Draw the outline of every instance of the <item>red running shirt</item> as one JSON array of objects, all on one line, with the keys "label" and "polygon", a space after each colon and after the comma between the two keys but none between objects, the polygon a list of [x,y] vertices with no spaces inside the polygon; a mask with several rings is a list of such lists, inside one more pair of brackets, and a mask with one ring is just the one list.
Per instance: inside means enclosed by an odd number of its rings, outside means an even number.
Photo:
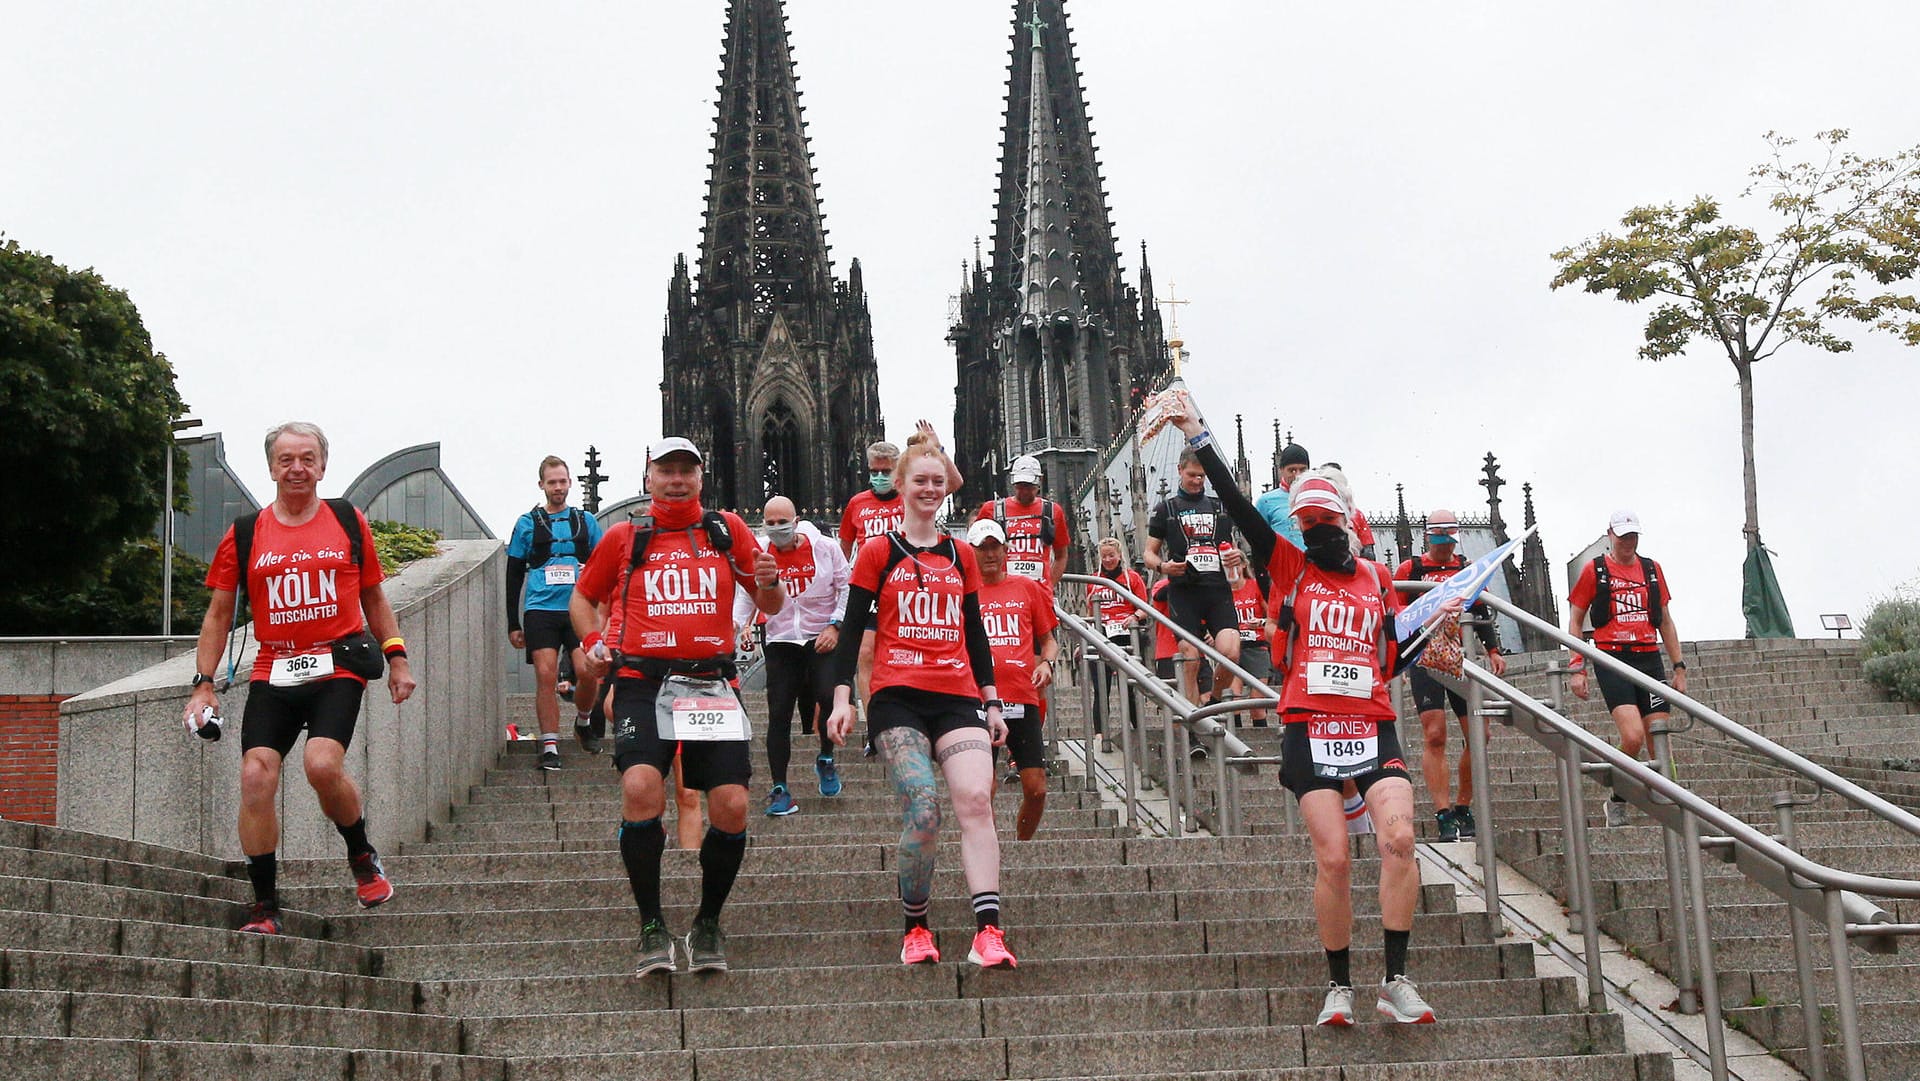
[{"label": "red running shirt", "polygon": [[[694,660],[731,655],[734,643],[732,613],[736,588],[753,589],[754,562],[760,550],[757,539],[736,514],[722,512],[733,543],[730,554],[714,552],[703,528],[655,530],[641,566],[628,575],[635,529],[630,521],[613,525],[595,547],[574,588],[591,603],[611,602],[604,639],[615,654]],[[622,668],[622,673],[638,677],[641,673]]]},{"label": "red running shirt", "polygon": [[[354,635],[366,626],[360,599],[362,589],[378,585],[384,579],[366,517],[356,510],[366,569],[353,565],[348,539],[332,511],[323,504],[309,521],[296,527],[281,523],[270,506],[257,515],[246,589],[258,649],[250,678],[267,680],[274,661]],[[213,590],[236,590],[239,582],[234,534],[231,525],[220,542],[208,571],[206,585]],[[361,678],[338,668],[329,678]]]},{"label": "red running shirt", "polygon": [[844,508],[837,536],[844,547],[856,551],[869,539],[900,529],[903,521],[904,501],[898,494],[884,500],[875,495],[869,488],[855,494]]},{"label": "red running shirt", "polygon": [[1258,584],[1251,576],[1244,579],[1232,595],[1238,618],[1241,639],[1243,643],[1260,643],[1263,639],[1267,607],[1265,598],[1261,595]]},{"label": "red running shirt", "polygon": [[[1066,553],[1071,540],[1063,507],[1057,503],[1053,504],[1054,540],[1050,550],[1043,542],[1042,499],[1026,504],[1010,498],[1005,501],[1006,556],[1008,573],[1047,583],[1051,582],[1051,559],[1054,553]],[[983,504],[976,516],[976,520],[995,520],[1000,500],[990,500]]]},{"label": "red running shirt", "polygon": [[[1385,587],[1385,601],[1361,567],[1346,575],[1328,572],[1308,562],[1298,547],[1277,543],[1269,563],[1272,586],[1268,608],[1276,611],[1299,581],[1294,613],[1293,654],[1281,689],[1282,713],[1298,712],[1387,720],[1395,719],[1387,682],[1394,663],[1392,616],[1402,605],[1385,567],[1369,561],[1379,586]],[[1276,646],[1277,660],[1284,664],[1286,634]],[[1388,643],[1386,656],[1379,655],[1382,627]],[[1304,722],[1304,715],[1286,719]]]},{"label": "red running shirt", "polygon": [[[1171,659],[1178,653],[1177,642],[1174,633],[1163,623],[1155,621],[1155,660]],[[1163,616],[1170,618],[1170,603],[1166,594],[1171,579],[1163,578],[1154,584],[1148,596],[1154,609]]]},{"label": "red running shirt", "polygon": [[872,693],[891,686],[906,686],[925,691],[978,699],[980,683],[971,669],[965,639],[963,602],[966,595],[978,593],[981,581],[971,548],[963,542],[949,541],[958,560],[953,562],[944,552],[946,544],[913,553],[896,564],[885,582],[878,580],[887,560],[897,534],[870,539],[861,546],[852,568],[851,585],[874,593],[877,603],[875,658],[870,683]]},{"label": "red running shirt", "polygon": [[994,656],[996,690],[1003,701],[1039,706],[1041,694],[1033,685],[1038,641],[1055,630],[1058,620],[1045,588],[1032,580],[1008,574],[999,584],[982,584],[978,591],[978,602]]},{"label": "red running shirt", "polygon": [[[1087,586],[1087,596],[1090,608],[1105,634],[1111,637],[1128,632],[1123,623],[1136,613],[1133,604],[1107,585],[1096,584]],[[1141,576],[1130,568],[1121,568],[1117,579],[1108,579],[1137,596],[1147,597],[1147,588]],[[1108,576],[1102,571],[1098,576],[1106,580]]]},{"label": "red running shirt", "polygon": [[[1659,628],[1650,621],[1644,560],[1637,558],[1633,565],[1622,565],[1606,554],[1606,565],[1611,582],[1612,617],[1608,623],[1593,632],[1593,643],[1599,647],[1622,648],[1637,652],[1657,650]],[[1584,565],[1568,599],[1574,608],[1591,608],[1597,591],[1594,563],[1590,559]],[[1666,609],[1670,597],[1663,572],[1659,578],[1662,610]]]}]

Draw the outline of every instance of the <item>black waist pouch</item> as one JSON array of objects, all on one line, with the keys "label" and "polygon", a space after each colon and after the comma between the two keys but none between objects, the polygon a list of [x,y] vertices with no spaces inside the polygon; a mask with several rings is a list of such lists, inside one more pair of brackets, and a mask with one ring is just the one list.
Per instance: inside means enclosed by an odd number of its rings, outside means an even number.
[{"label": "black waist pouch", "polygon": [[344,670],[370,681],[379,679],[385,673],[385,660],[378,641],[368,631],[364,630],[356,634],[333,642],[331,646],[332,657],[337,669]]}]

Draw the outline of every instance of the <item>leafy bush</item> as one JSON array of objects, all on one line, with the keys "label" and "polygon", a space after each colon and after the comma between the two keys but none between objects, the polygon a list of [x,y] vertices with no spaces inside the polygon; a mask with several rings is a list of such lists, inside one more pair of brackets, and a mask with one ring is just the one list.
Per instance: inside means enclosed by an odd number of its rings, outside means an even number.
[{"label": "leafy bush", "polygon": [[1863,643],[1864,670],[1868,679],[1894,696],[1920,704],[1920,599],[1909,597],[1895,597],[1880,601],[1868,615],[1861,629]]},{"label": "leafy bush", "polygon": [[436,530],[411,526],[388,520],[369,522],[375,540],[375,546],[383,571],[389,576],[407,563],[430,557],[437,553],[442,534]]},{"label": "leafy bush", "polygon": [[[157,635],[161,629],[162,547],[155,538],[145,537],[120,544],[80,586],[67,582],[44,582],[0,594],[0,634],[31,636],[70,635]],[[208,567],[192,555],[176,548],[173,569],[173,629],[176,634],[196,634],[209,601],[209,592],[204,585]]]}]

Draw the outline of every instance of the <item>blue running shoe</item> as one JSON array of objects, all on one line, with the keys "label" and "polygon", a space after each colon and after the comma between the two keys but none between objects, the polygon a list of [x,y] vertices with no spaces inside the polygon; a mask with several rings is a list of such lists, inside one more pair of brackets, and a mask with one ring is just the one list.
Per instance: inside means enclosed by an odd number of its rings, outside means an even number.
[{"label": "blue running shoe", "polygon": [[785,785],[775,785],[768,797],[766,815],[771,817],[790,815],[796,812],[798,808]]},{"label": "blue running shoe", "polygon": [[820,794],[824,797],[835,797],[842,791],[842,782],[838,774],[834,757],[822,755],[817,758],[815,766]]}]

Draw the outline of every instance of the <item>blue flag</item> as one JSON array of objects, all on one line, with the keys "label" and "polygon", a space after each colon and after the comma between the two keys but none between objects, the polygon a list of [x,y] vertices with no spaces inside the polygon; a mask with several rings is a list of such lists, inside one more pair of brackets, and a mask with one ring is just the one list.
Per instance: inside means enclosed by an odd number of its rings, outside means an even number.
[{"label": "blue flag", "polygon": [[1428,623],[1443,604],[1452,597],[1459,596],[1467,606],[1473,604],[1500,566],[1537,527],[1530,527],[1526,532],[1468,565],[1439,585],[1414,599],[1396,615],[1395,628],[1396,639],[1404,641]]}]

